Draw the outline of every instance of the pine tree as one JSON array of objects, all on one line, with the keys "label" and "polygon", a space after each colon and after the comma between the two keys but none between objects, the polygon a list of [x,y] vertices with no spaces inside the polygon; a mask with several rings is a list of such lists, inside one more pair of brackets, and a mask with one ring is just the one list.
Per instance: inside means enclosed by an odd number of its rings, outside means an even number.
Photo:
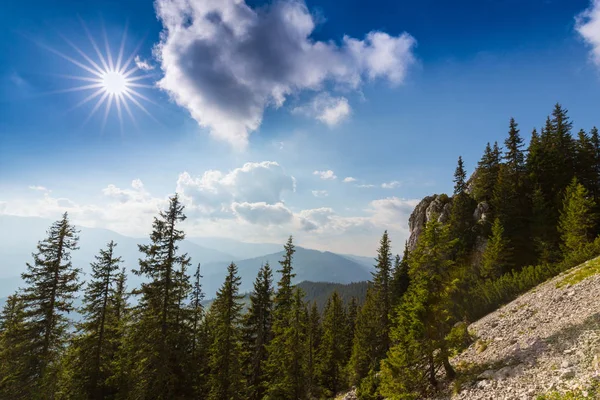
[{"label": "pine tree", "polygon": [[149,244],[138,246],[144,258],[139,260],[139,269],[134,271],[137,275],[144,276],[146,280],[138,292],[141,296],[136,309],[134,331],[136,347],[134,357],[136,368],[132,381],[136,382],[135,395],[143,398],[164,399],[178,397],[181,390],[186,390],[185,374],[182,370],[186,356],[187,345],[182,343],[182,317],[183,311],[182,299],[187,298],[190,288],[189,278],[184,271],[190,264],[190,258],[185,254],[178,254],[178,245],[185,237],[183,231],[177,229],[177,224],[185,220],[184,207],[176,195],[170,198],[168,209],[160,212],[159,217],[155,218]]},{"label": "pine tree", "polygon": [[281,274],[274,300],[273,322],[272,329],[272,339],[267,347],[268,357],[266,364],[266,371],[269,383],[265,399],[300,399],[305,398],[307,377],[306,372],[306,335],[307,313],[302,299],[303,295],[300,290],[295,290],[291,282],[294,276],[293,272],[292,261],[295,250],[291,236],[284,247],[285,253],[283,258],[280,262],[281,269],[277,271]]},{"label": "pine tree", "polygon": [[187,381],[190,382],[188,396],[195,398],[207,398],[209,389],[207,378],[209,371],[209,365],[208,367],[210,340],[206,322],[206,313],[203,305],[204,295],[201,283],[201,265],[199,262],[193,276],[194,278],[187,312],[185,313],[186,321],[184,325],[187,329],[183,342],[189,342],[189,350],[187,353]]},{"label": "pine tree", "polygon": [[567,187],[564,198],[562,211],[560,216],[559,227],[565,255],[579,251],[590,241],[592,232],[595,225],[596,217],[593,213],[595,206],[594,202],[586,188],[575,179],[574,177],[571,184]]},{"label": "pine tree", "polygon": [[346,360],[349,361],[352,353],[353,342],[359,310],[358,301],[356,297],[352,296],[346,308],[346,325],[347,325],[345,342],[344,346],[346,350]]},{"label": "pine tree", "polygon": [[322,330],[319,311],[316,303],[314,300],[313,302],[308,315],[307,342],[307,376],[308,398],[318,398],[320,395],[320,390],[317,377],[317,369],[316,367],[318,359],[317,353],[321,342],[322,334]]},{"label": "pine tree", "polygon": [[212,306],[213,322],[213,340],[210,351],[210,393],[208,399],[213,400],[219,400],[223,399],[234,400],[243,398],[243,377],[241,367],[241,312],[242,306],[241,301],[242,297],[238,293],[241,280],[238,274],[237,266],[232,262],[228,268],[228,274]]},{"label": "pine tree", "polygon": [[451,233],[454,238],[458,239],[458,244],[455,256],[458,259],[465,258],[470,252],[475,240],[473,212],[476,206],[475,202],[466,191],[467,187],[466,182],[466,174],[463,162],[462,157],[459,157],[457,167],[454,176],[454,195],[452,199],[452,205],[449,224],[451,228]]},{"label": "pine tree", "polygon": [[253,291],[250,295],[250,304],[248,312],[244,317],[244,341],[243,339],[244,353],[243,368],[245,373],[247,392],[246,399],[252,399],[259,400],[263,398],[266,385],[264,367],[268,357],[267,348],[271,338],[272,312],[272,299],[274,291],[272,284],[272,271],[268,263],[262,266],[254,283]]},{"label": "pine tree", "polygon": [[408,263],[409,255],[408,244],[406,241],[404,251],[402,258],[397,255],[396,258],[395,265],[392,277],[391,292],[392,290],[392,308],[397,307],[408,288],[410,283],[409,274],[409,267]]},{"label": "pine tree", "polygon": [[489,239],[482,257],[482,262],[480,270],[480,276],[484,279],[496,279],[501,275],[502,271],[506,270],[506,255],[509,249],[508,241],[504,237],[504,230],[498,218],[496,218],[492,227],[491,237]]},{"label": "pine tree", "polygon": [[382,359],[389,348],[390,315],[392,308],[392,295],[391,291],[392,271],[392,259],[391,242],[386,230],[381,238],[376,261],[375,270],[373,273],[373,289],[376,293],[379,311],[374,317],[377,318],[377,324],[379,327],[379,336],[375,348],[375,353],[379,355]]},{"label": "pine tree", "polygon": [[520,136],[517,123],[511,118],[508,138],[505,142],[504,164],[501,165],[497,183],[494,189],[494,195],[492,201],[492,208],[505,230],[505,236],[513,245],[512,254],[507,254],[506,272],[518,267],[528,264],[533,261],[530,240],[529,221],[531,207],[528,190],[527,172],[523,150],[523,141]]},{"label": "pine tree", "polygon": [[458,161],[457,167],[454,174],[454,184],[455,182],[454,191],[454,195],[465,192],[467,188],[466,179],[466,172],[464,168],[464,164],[461,156],[459,156]]},{"label": "pine tree", "polygon": [[27,363],[30,356],[27,352],[28,351],[27,344],[23,339],[25,332],[25,304],[22,298],[18,294],[14,294],[7,298],[0,316],[0,398],[5,399],[25,400],[29,398],[29,389],[26,383],[31,382],[31,377],[27,377]]},{"label": "pine tree", "polygon": [[368,376],[370,371],[377,371],[379,368],[380,356],[376,351],[377,348],[375,344],[378,342],[380,336],[378,330],[379,329],[378,320],[373,317],[380,313],[379,306],[377,299],[377,292],[373,289],[371,284],[368,288],[365,301],[360,310],[357,317],[353,341],[351,358],[349,363],[350,381],[353,385],[358,385],[362,379]]},{"label": "pine tree", "polygon": [[488,142],[484,154],[478,164],[475,176],[473,191],[473,197],[478,202],[490,202],[493,196],[494,188],[497,182],[500,164],[500,150],[497,143],[494,143],[493,150]]},{"label": "pine tree", "polygon": [[454,378],[455,373],[448,359],[450,350],[445,339],[454,324],[452,293],[456,290],[456,277],[454,273],[454,264],[451,258],[452,251],[455,241],[451,240],[448,228],[437,221],[437,218],[431,218],[411,255],[410,266],[411,286],[398,310],[398,320],[391,334],[394,344],[382,365],[380,390],[382,395],[398,398],[401,394],[408,398],[417,398],[425,387],[427,380],[434,387],[437,383],[436,372],[438,364],[442,364],[450,380]]},{"label": "pine tree", "polygon": [[73,299],[80,286],[78,282],[79,269],[72,266],[71,259],[71,251],[77,250],[78,237],[76,229],[69,222],[67,213],[64,213],[62,219],[54,223],[47,232],[47,238],[37,244],[37,253],[33,254],[34,264],[27,264],[27,271],[21,275],[26,284],[21,295],[24,305],[25,318],[23,340],[23,355],[32,357],[26,361],[27,369],[24,373],[22,384],[30,391],[29,398],[50,398],[55,391],[59,361],[66,344],[70,322],[66,315],[74,310]]},{"label": "pine tree", "polygon": [[81,312],[84,319],[78,326],[79,334],[72,346],[76,357],[72,366],[77,384],[80,390],[79,395],[91,399],[101,399],[114,394],[115,390],[106,384],[107,380],[115,373],[112,369],[115,359],[115,350],[114,346],[118,339],[119,329],[119,305],[120,299],[116,299],[119,282],[119,265],[122,261],[120,257],[115,256],[114,251],[116,244],[112,241],[95,257],[96,261],[91,264],[92,272],[91,279],[86,286]]},{"label": "pine tree", "polygon": [[338,392],[346,388],[345,366],[347,361],[345,344],[346,332],[348,327],[342,301],[336,290],[328,300],[324,313],[323,320],[323,335],[318,353],[319,357],[318,370],[320,384],[325,390],[324,395],[329,398],[335,397]]}]

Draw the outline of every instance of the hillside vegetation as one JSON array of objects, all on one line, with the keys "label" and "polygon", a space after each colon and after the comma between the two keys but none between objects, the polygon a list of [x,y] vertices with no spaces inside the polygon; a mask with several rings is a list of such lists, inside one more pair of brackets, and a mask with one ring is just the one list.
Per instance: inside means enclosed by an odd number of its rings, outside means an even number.
[{"label": "hillside vegetation", "polygon": [[[363,399],[415,399],[447,397],[449,387],[464,398],[518,398],[538,395],[553,398],[570,389],[572,396],[594,395],[597,377],[586,363],[597,347],[598,259],[571,270],[577,265],[600,256],[600,140],[597,128],[572,134],[572,124],[565,109],[557,104],[539,134],[535,129],[526,149],[515,119],[511,119],[503,148],[488,144],[476,169],[469,180],[460,156],[454,173],[454,193],[425,199],[436,207],[418,205],[411,217],[413,231],[402,256],[391,253],[391,238],[383,232],[369,283],[353,285],[349,300],[326,284],[304,286],[318,300],[329,294],[322,311],[316,301],[309,304],[297,281],[296,256],[302,254],[289,237],[278,260],[256,260],[241,273],[235,262],[230,263],[210,307],[204,307],[203,277],[184,250],[185,234],[179,227],[186,217],[178,195],[171,196],[168,208],[157,214],[147,241],[138,247],[139,261],[132,272],[140,282],[128,289],[128,272],[115,250],[119,246],[111,240],[97,255],[84,285],[70,256],[78,251],[79,235],[66,214],[51,226],[23,273],[21,289],[8,298],[0,317],[0,399],[181,399],[238,400],[329,399],[354,387],[351,395]],[[251,268],[255,279],[245,308],[241,275],[247,280]],[[338,263],[353,261],[338,255],[322,276],[339,276]],[[81,321],[73,324],[74,296],[82,290]],[[372,272],[353,262],[351,271]],[[360,289],[367,287],[362,303]]]}]

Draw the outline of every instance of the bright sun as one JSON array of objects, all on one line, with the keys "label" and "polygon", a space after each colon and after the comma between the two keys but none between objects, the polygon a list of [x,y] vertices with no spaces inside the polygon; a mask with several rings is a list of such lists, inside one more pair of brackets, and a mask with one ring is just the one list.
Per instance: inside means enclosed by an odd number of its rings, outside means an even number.
[{"label": "bright sun", "polygon": [[104,106],[104,113],[102,124],[103,129],[111,109],[115,109],[123,132],[123,113],[127,113],[134,124],[136,124],[136,120],[130,108],[130,104],[134,105],[150,117],[154,119],[153,115],[146,109],[141,100],[156,104],[140,92],[140,88],[153,88],[154,86],[142,83],[140,81],[155,75],[147,71],[152,67],[142,67],[141,71],[146,73],[135,75],[141,70],[138,66],[136,54],[137,49],[126,58],[124,56],[124,50],[126,35],[126,28],[123,34],[122,40],[116,58],[114,58],[104,31],[104,41],[105,53],[103,54],[99,46],[82,20],[83,27],[86,32],[96,56],[95,58],[91,52],[86,53],[63,35],[63,39],[82,57],[77,59],[48,46],[42,46],[66,60],[82,69],[83,75],[61,75],[62,77],[85,82],[82,85],[56,91],[52,93],[83,91],[91,91],[91,93],[74,106],[71,110],[79,107],[91,101],[96,101],[84,122],[84,126],[100,108]]},{"label": "bright sun", "polygon": [[117,95],[121,94],[127,91],[128,87],[128,81],[122,73],[115,71],[109,71],[104,74],[102,78],[102,83],[105,90],[107,92],[110,94]]}]

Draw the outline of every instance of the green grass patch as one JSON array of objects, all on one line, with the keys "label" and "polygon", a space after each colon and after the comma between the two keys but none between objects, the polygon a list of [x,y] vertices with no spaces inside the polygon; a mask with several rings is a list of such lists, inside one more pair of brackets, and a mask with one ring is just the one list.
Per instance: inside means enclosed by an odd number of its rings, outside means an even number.
[{"label": "green grass patch", "polygon": [[564,393],[556,392],[557,391],[546,394],[536,396],[536,400],[587,400],[598,399],[600,395],[600,383],[597,382],[589,388],[585,390],[581,390],[581,389],[569,391]]},{"label": "green grass patch", "polygon": [[556,284],[557,288],[563,287],[567,285],[574,285],[592,276],[600,273],[600,258],[596,258],[588,261],[585,265],[567,274],[563,279]]}]

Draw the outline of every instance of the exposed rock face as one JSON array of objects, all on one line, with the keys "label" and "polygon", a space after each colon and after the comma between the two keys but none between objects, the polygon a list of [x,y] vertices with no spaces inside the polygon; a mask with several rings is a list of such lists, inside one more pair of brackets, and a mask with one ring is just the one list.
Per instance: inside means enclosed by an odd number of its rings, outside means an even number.
[{"label": "exposed rock face", "polygon": [[[425,197],[414,209],[409,219],[409,224],[410,236],[408,242],[409,251],[412,251],[416,246],[419,237],[427,222],[430,221],[433,215],[437,215],[439,222],[445,223],[449,221],[452,205],[452,199],[446,195],[435,195]],[[490,211],[489,205],[484,201],[478,204],[473,213],[474,222],[486,222]],[[477,238],[477,244],[475,252],[483,252],[487,239],[483,238]]]},{"label": "exposed rock face", "polygon": [[447,222],[450,216],[451,206],[451,200],[447,195],[434,195],[425,197],[414,209],[409,219],[409,224],[410,236],[408,242],[408,248],[411,252],[416,246],[417,241],[427,222],[431,219],[433,215],[438,215],[438,221],[443,223]]}]

